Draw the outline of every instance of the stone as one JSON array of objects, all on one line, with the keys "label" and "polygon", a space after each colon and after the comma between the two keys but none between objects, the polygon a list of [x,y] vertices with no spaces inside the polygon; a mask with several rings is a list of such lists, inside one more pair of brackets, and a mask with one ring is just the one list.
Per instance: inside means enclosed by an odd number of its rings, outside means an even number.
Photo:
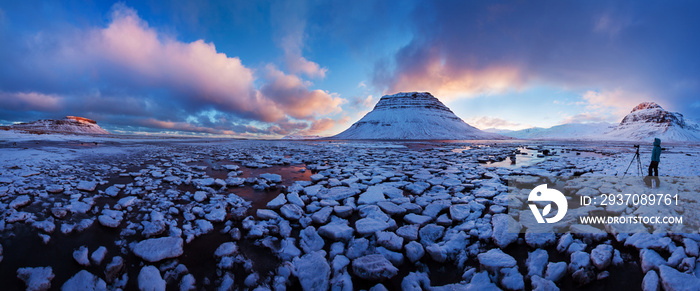
[{"label": "stone", "polygon": [[419,243],[415,241],[411,241],[404,246],[405,250],[406,257],[413,263],[417,262],[418,261],[424,256],[425,252],[423,246]]}]

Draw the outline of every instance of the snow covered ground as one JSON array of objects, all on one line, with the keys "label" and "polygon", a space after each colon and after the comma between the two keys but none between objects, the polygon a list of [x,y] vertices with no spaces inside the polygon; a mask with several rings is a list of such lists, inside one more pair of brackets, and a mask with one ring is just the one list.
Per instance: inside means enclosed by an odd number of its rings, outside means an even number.
[{"label": "snow covered ground", "polygon": [[[623,173],[635,151],[631,143],[518,141],[421,142],[271,141],[171,138],[28,135],[0,132],[0,281],[5,289],[87,288],[164,289],[228,289],[289,290],[356,289],[425,289],[441,286],[445,289],[486,289],[589,290],[593,289],[656,290],[657,285],[669,290],[693,290],[700,283],[699,234],[657,234],[592,236],[584,234],[521,234],[505,232],[507,204],[505,179],[512,175],[614,175]],[[664,145],[660,175],[700,176],[700,147],[686,144]],[[642,162],[647,163],[652,145],[642,145]]]}]

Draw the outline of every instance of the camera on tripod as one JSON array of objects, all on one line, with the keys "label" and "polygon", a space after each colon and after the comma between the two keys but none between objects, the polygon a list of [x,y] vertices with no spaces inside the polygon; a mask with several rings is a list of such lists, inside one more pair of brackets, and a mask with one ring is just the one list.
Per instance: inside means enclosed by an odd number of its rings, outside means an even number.
[{"label": "camera on tripod", "polygon": [[633,147],[639,149],[640,145],[633,145]]}]

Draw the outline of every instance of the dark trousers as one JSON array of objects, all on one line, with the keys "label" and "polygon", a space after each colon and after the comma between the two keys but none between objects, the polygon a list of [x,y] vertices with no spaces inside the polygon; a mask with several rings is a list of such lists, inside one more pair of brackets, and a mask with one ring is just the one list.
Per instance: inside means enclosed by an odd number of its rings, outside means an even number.
[{"label": "dark trousers", "polygon": [[658,176],[658,166],[659,162],[657,161],[651,161],[651,162],[648,169],[648,176],[652,176],[652,172],[653,172],[653,176]]}]

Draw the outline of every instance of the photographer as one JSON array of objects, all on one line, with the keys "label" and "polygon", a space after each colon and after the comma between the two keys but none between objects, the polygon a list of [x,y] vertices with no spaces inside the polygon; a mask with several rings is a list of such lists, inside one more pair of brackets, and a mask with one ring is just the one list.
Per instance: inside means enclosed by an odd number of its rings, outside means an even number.
[{"label": "photographer", "polygon": [[659,138],[655,138],[654,143],[654,147],[652,151],[651,157],[651,161],[648,170],[648,176],[652,176],[652,170],[653,172],[653,176],[658,176],[658,165],[660,161],[660,156],[662,149],[660,146],[660,142],[661,142]]}]

